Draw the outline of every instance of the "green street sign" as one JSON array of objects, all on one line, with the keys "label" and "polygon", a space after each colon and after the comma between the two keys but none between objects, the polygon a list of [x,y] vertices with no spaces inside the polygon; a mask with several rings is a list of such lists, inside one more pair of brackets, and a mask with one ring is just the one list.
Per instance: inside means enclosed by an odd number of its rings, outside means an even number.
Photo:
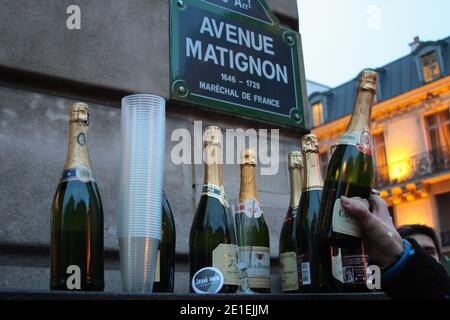
[{"label": "green street sign", "polygon": [[300,73],[299,53],[300,37],[296,32],[280,27],[279,22],[264,0],[170,0],[170,10],[171,98],[176,100],[277,123],[304,128],[304,104],[306,92],[303,92],[304,75]]}]

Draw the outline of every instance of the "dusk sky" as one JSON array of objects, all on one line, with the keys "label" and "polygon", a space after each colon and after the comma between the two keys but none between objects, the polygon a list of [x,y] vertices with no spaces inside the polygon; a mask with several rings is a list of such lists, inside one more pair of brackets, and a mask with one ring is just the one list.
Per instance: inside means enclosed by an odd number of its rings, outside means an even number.
[{"label": "dusk sky", "polygon": [[306,74],[306,79],[333,87],[337,86],[355,77],[363,69],[368,67],[373,68],[380,67],[410,53],[409,45],[415,36],[419,36],[421,40],[437,40],[450,36],[450,0],[302,0],[298,0],[299,6],[300,34],[302,34]]}]

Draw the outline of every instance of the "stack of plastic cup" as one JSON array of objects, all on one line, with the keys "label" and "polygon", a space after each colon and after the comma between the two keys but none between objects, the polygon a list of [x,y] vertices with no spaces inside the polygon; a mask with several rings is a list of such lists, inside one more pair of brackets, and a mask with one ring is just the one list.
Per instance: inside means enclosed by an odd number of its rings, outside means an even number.
[{"label": "stack of plastic cup", "polygon": [[120,174],[119,208],[117,220],[117,234],[119,241],[121,274],[123,291],[130,293],[148,293],[152,292],[156,263],[158,246],[161,239],[162,209],[162,199],[164,164],[165,128],[165,100],[157,96],[145,94],[136,94],[122,98],[121,131],[121,151]]}]

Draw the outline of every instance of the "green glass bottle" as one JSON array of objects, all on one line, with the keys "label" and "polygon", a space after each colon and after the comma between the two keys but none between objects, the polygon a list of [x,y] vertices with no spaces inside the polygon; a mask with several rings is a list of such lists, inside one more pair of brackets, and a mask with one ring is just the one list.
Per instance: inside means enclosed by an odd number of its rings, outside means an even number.
[{"label": "green glass bottle", "polygon": [[57,290],[75,290],[100,291],[104,289],[103,231],[103,212],[101,200],[97,185],[93,176],[89,159],[87,143],[87,134],[89,122],[89,107],[83,103],[74,103],[70,109],[70,123],[68,151],[63,173],[53,200],[51,226],[51,272],[50,289]]},{"label": "green glass bottle", "polygon": [[304,163],[303,184],[302,193],[296,222],[297,240],[297,261],[298,267],[299,289],[302,292],[317,292],[326,291],[329,283],[326,266],[321,263],[321,252],[324,248],[323,243],[316,238],[316,233],[319,211],[322,196],[323,186],[323,182],[320,169],[319,150],[319,142],[317,138],[314,134],[304,135],[301,141]]},{"label": "green glass bottle", "polygon": [[366,70],[361,73],[358,80],[356,101],[349,125],[340,140],[330,160],[325,179],[323,196],[320,209],[318,234],[324,239],[330,241],[330,245],[342,248],[359,250],[361,246],[361,231],[358,222],[342,209],[340,202],[341,196],[354,197],[360,197],[367,205],[372,189],[374,173],[374,167],[372,155],[371,111],[376,91],[376,83],[377,75],[375,71]]},{"label": "green glass bottle", "polygon": [[165,193],[163,191],[162,208],[162,236],[159,245],[153,288],[153,292],[174,292],[175,259],[175,254],[176,236],[174,219],[170,205]]},{"label": "green glass bottle", "polygon": [[303,180],[303,157],[300,151],[294,151],[289,154],[288,162],[290,177],[290,186],[291,190],[289,207],[280,233],[279,250],[279,256],[281,275],[281,291],[285,293],[294,293],[299,291],[297,259],[297,253],[296,220],[298,216],[298,210],[301,196],[301,192]]},{"label": "green glass bottle", "polygon": [[222,160],[222,135],[219,127],[207,127],[204,133],[204,157],[205,161],[204,172],[204,183],[201,196],[191,228],[189,246],[190,282],[190,291],[198,293],[235,293],[239,284],[239,274],[236,263],[237,255],[234,233],[233,224],[230,220],[229,207],[223,189],[221,164]]},{"label": "green glass bottle", "polygon": [[[249,266],[247,270],[248,284],[251,290],[258,293],[270,293],[271,289],[270,272],[270,241],[268,228],[266,223],[264,217],[256,187],[256,152],[252,149],[243,149],[241,156],[241,176],[240,183],[239,204],[243,204],[245,209],[247,203],[253,203],[255,207],[253,216],[247,216],[245,210],[237,213],[241,215],[240,219],[255,219],[251,225],[253,234],[252,233],[251,242],[240,248],[242,257],[249,258]],[[251,250],[251,256],[243,253],[247,250]]]}]

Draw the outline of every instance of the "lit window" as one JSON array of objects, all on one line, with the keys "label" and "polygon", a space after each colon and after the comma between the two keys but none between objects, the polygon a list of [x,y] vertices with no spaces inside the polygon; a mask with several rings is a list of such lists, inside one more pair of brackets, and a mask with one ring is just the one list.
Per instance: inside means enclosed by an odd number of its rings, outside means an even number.
[{"label": "lit window", "polygon": [[317,102],[312,105],[312,109],[313,125],[315,127],[322,125],[324,122],[324,118],[323,103],[321,102]]},{"label": "lit window", "polygon": [[431,149],[431,151],[438,151],[442,150],[445,151],[450,152],[450,121],[449,110],[445,108],[445,110],[435,113],[425,118],[427,133],[428,131],[428,137]]},{"label": "lit window", "polygon": [[425,82],[429,82],[438,79],[441,75],[436,53],[434,50],[433,52],[432,52],[421,57],[423,72],[424,80]]}]

